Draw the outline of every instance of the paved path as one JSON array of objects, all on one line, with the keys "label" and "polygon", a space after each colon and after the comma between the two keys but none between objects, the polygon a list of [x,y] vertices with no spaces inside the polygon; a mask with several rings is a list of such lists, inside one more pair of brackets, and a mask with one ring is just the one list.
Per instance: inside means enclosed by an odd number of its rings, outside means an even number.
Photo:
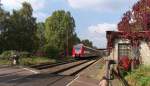
[{"label": "paved path", "polygon": [[71,81],[75,78],[71,76],[63,76],[51,74],[37,74],[38,72],[27,68],[17,67],[4,67],[0,68],[0,86],[65,86]]}]

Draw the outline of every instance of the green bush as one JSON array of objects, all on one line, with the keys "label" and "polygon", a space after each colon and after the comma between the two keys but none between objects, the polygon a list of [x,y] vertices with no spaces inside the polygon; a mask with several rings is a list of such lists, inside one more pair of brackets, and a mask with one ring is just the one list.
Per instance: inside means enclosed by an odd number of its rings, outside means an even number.
[{"label": "green bush", "polygon": [[16,54],[16,51],[12,50],[8,50],[10,51],[4,51],[0,56],[1,59],[9,59],[12,55]]},{"label": "green bush", "polygon": [[121,71],[120,69],[120,75],[123,77],[127,76],[128,72],[128,71],[122,69]]},{"label": "green bush", "polygon": [[137,69],[128,74],[128,76],[126,76],[126,78],[131,86],[150,86],[150,67],[145,66],[141,66],[141,67],[138,68],[140,69]]},{"label": "green bush", "polygon": [[42,51],[44,51],[48,57],[52,57],[53,58],[58,56],[59,50],[58,48],[51,45],[45,45],[42,49]]},{"label": "green bush", "polygon": [[25,52],[19,52],[19,56],[23,58],[30,57],[32,55],[28,52],[24,51]]},{"label": "green bush", "polygon": [[27,65],[25,66],[31,65],[43,63],[48,63],[46,62],[51,63],[55,63],[56,61],[57,60],[46,58],[48,57],[40,57],[32,56],[29,58],[21,58],[20,60],[20,64],[23,65]]},{"label": "green bush", "polygon": [[4,51],[0,56],[1,59],[8,59],[12,56],[14,55],[18,55],[20,57],[24,57],[22,58],[26,57],[30,57],[30,53],[28,52],[23,51],[25,52],[18,52],[14,50],[10,50],[8,51]]}]

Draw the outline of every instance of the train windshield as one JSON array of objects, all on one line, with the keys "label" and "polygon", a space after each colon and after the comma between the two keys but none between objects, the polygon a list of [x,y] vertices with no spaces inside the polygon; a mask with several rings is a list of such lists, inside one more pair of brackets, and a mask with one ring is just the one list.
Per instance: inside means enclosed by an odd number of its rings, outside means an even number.
[{"label": "train windshield", "polygon": [[75,47],[75,50],[79,51],[80,49],[80,47]]},{"label": "train windshield", "polygon": [[80,50],[82,46],[78,45],[73,47],[76,49],[74,50],[79,51]]}]

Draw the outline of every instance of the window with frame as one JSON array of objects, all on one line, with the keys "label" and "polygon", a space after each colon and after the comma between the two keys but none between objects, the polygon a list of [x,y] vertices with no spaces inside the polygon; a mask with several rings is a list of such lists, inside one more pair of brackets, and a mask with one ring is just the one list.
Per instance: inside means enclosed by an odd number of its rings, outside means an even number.
[{"label": "window with frame", "polygon": [[123,44],[118,44],[118,57],[126,56],[130,57],[131,53],[130,55],[131,52],[130,51],[131,49],[130,44],[125,43]]}]

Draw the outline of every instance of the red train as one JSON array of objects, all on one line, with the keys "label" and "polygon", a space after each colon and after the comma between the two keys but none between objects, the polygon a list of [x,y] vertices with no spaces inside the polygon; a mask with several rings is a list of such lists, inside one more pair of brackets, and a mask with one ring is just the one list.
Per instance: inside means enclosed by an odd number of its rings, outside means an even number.
[{"label": "red train", "polygon": [[76,44],[78,45],[74,45],[72,51],[72,57],[75,58],[80,58],[91,57],[98,56],[102,53],[100,51],[89,47],[85,46],[82,44]]}]

